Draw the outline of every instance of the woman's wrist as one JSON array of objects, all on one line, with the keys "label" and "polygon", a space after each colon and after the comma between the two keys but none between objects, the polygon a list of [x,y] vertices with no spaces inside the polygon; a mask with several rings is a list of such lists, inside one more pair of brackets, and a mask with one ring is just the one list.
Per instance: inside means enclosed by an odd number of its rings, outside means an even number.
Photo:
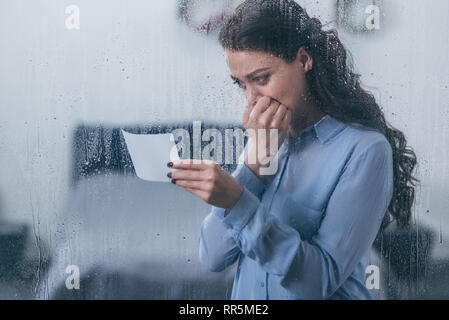
[{"label": "woman's wrist", "polygon": [[245,165],[262,181],[263,181],[263,176],[260,175],[260,170],[261,166],[256,164],[250,164],[245,161]]},{"label": "woman's wrist", "polygon": [[[251,154],[251,152],[255,152],[256,151],[250,150],[250,153],[247,154],[244,161],[245,166],[247,166],[263,183],[263,175],[260,175],[260,168],[267,167],[263,165],[262,165],[257,161],[258,157],[253,155],[256,153]],[[248,160],[251,159],[251,161]],[[253,160],[254,158],[255,160],[255,161]]]}]

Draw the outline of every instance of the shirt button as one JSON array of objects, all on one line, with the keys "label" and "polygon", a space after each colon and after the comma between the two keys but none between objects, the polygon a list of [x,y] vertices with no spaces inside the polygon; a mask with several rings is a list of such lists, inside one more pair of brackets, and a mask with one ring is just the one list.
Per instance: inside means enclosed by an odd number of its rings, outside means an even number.
[{"label": "shirt button", "polygon": [[264,282],[260,282],[260,286],[263,287],[265,286]]}]

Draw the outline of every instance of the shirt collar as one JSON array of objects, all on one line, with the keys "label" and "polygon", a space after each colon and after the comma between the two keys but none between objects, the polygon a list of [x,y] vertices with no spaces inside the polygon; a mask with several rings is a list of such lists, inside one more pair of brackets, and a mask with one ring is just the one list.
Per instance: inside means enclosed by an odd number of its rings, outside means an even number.
[{"label": "shirt collar", "polygon": [[298,135],[293,139],[288,131],[288,135],[290,142],[296,143],[298,141],[309,131],[314,131],[319,141],[324,144],[329,140],[335,136],[344,129],[346,125],[342,122],[336,119],[327,113],[326,115],[313,125],[310,126],[305,129]]}]

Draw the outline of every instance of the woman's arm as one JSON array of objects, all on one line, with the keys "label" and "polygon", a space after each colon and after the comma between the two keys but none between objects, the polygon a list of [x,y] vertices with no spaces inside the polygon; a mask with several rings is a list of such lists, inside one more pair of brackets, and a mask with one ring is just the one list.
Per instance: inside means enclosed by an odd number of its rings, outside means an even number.
[{"label": "woman's arm", "polygon": [[240,253],[240,249],[236,244],[234,240],[227,232],[226,228],[217,217],[215,211],[223,211],[225,209],[213,207],[213,208],[209,215],[203,220],[198,240],[199,250],[199,258],[202,265],[208,270],[214,272],[220,272],[234,263]]},{"label": "woman's arm", "polygon": [[[215,272],[220,272],[235,262],[240,253],[240,249],[236,244],[234,239],[219,218],[227,215],[228,211],[223,208],[212,206],[212,210],[202,223],[200,233],[198,240],[199,250],[199,258],[202,264],[209,270]],[[260,201],[262,196],[266,189],[265,185],[242,161],[243,157],[246,152],[248,144],[240,157],[239,164],[232,175],[239,183],[243,187]]]},{"label": "woman's arm", "polygon": [[226,217],[219,217],[230,233],[241,252],[259,263],[265,271],[281,277],[281,285],[298,297],[305,299],[324,299],[330,297],[352,273],[364,254],[369,250],[376,236],[392,196],[393,186],[392,152],[390,146],[386,140],[375,142],[349,161],[329,201],[320,227],[316,235],[308,242],[302,240],[298,232],[290,226],[283,224],[263,206],[258,198],[245,187],[239,200]]}]

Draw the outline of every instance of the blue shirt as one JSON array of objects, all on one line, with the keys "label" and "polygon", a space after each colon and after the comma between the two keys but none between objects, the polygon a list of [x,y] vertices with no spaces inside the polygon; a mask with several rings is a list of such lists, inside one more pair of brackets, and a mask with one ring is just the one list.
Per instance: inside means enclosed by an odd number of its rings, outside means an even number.
[{"label": "blue shirt", "polygon": [[326,114],[320,121],[305,129],[294,139],[288,132],[278,152],[278,169],[275,175],[265,177],[263,182],[241,161],[247,152],[248,142],[232,175],[245,189],[235,206],[225,215],[225,209],[212,206],[212,210],[202,223],[198,240],[200,261],[209,271],[220,272],[238,260],[231,299],[373,299],[365,284],[365,271],[368,264],[371,248],[392,197],[393,189],[393,169],[392,150],[385,135],[356,123],[346,124]]}]

